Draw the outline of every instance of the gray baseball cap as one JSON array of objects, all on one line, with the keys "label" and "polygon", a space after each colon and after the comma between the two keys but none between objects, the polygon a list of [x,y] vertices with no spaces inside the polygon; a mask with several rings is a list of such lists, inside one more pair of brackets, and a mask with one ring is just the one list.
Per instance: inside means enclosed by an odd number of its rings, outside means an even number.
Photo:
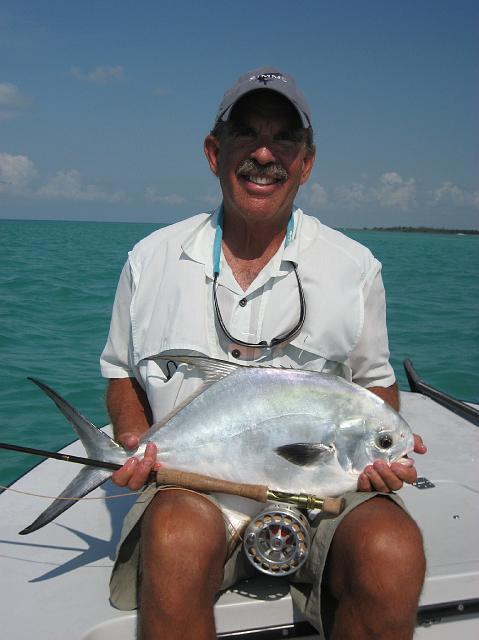
[{"label": "gray baseball cap", "polygon": [[259,89],[276,91],[288,99],[296,109],[300,117],[304,128],[312,127],[310,110],[306,99],[302,93],[297,87],[294,78],[287,74],[278,71],[276,67],[262,67],[250,71],[240,76],[234,86],[227,91],[223,97],[216,116],[215,122],[228,120],[232,108],[238,100],[248,93]]}]

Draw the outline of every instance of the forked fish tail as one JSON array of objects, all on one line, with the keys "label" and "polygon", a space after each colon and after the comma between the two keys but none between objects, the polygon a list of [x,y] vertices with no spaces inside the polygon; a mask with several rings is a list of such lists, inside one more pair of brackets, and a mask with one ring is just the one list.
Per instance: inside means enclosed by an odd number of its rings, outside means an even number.
[{"label": "forked fish tail", "polygon": [[[40,381],[33,378],[28,378],[33,382],[47,395],[48,395],[71,424],[86,450],[88,457],[104,461],[118,461],[122,456],[126,460],[127,456],[122,447],[105,433],[88,420],[55,391]],[[84,466],[81,470],[56,499],[28,526],[18,533],[22,535],[32,533],[49,523],[72,506],[80,499],[88,494],[109,479],[114,471],[111,470]],[[64,499],[71,496],[76,496],[70,500]]]}]

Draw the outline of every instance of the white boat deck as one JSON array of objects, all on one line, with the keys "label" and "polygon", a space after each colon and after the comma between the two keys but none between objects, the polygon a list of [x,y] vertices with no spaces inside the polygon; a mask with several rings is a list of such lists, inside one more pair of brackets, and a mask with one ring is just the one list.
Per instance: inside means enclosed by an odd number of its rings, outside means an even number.
[{"label": "white boat deck", "polygon": [[[121,612],[110,606],[108,598],[108,580],[122,519],[135,497],[80,502],[44,528],[25,537],[17,534],[47,506],[49,501],[5,491],[1,495],[0,554],[2,638],[25,640],[33,637],[44,640],[135,640],[136,612]],[[473,600],[479,602],[479,546],[476,539],[479,526],[479,471],[477,463],[479,448],[479,429],[430,400],[417,394],[403,393],[402,412],[415,432],[422,434],[430,450],[426,456],[416,456],[418,472],[435,484],[434,488],[420,490],[414,487],[405,487],[400,493],[423,530],[428,558],[428,573],[420,607],[454,602],[459,612]],[[222,595],[215,609],[218,633],[227,635],[244,630],[278,628],[277,637],[311,637],[287,629],[300,620],[292,605],[284,579],[261,577],[253,579]],[[47,460],[12,485],[14,489],[55,496],[79,470],[76,465]],[[437,640],[455,637],[467,640],[479,639],[479,613],[440,621],[435,613],[436,623],[418,627],[414,638],[421,640]],[[119,493],[118,488],[109,483],[89,495],[102,497]],[[68,453],[83,455],[82,446],[77,442],[64,449]]]}]

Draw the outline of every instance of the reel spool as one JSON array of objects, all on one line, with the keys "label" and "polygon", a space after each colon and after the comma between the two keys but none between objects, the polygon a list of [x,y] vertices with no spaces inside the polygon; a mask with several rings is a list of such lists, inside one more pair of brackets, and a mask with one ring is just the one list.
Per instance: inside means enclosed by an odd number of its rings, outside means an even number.
[{"label": "reel spool", "polygon": [[256,569],[268,575],[285,576],[294,573],[305,561],[309,553],[310,543],[310,529],[307,519],[299,510],[286,504],[273,504],[253,518],[246,529],[244,536],[244,547],[247,558]]}]

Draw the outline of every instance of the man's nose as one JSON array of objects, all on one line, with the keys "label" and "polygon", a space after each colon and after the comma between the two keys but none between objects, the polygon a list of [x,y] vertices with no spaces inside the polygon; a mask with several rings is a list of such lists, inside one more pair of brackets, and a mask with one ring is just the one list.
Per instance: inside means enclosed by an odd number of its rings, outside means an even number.
[{"label": "man's nose", "polygon": [[264,139],[260,139],[251,154],[251,157],[255,159],[259,164],[267,164],[276,161],[276,157],[273,150],[271,142]]}]

